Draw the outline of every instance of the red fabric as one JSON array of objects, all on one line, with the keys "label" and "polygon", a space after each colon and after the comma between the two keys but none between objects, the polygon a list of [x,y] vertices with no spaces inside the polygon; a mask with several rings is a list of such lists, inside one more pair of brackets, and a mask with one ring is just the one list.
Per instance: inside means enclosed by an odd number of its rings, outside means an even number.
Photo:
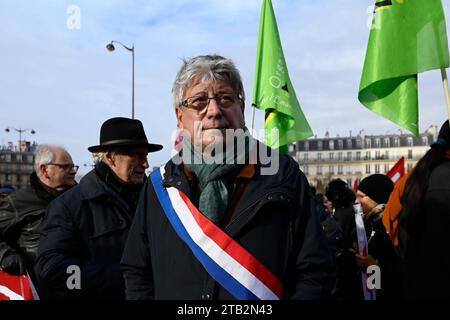
[{"label": "red fabric", "polygon": [[354,193],[356,194],[358,190],[358,179],[355,179],[354,183],[353,188]]},{"label": "red fabric", "polygon": [[28,275],[20,276],[12,276],[7,273],[0,270],[0,300],[36,300],[36,299],[33,293],[31,281]]},{"label": "red fabric", "polygon": [[405,174],[404,163],[404,157],[401,157],[386,175],[392,180],[395,185],[399,179]]}]

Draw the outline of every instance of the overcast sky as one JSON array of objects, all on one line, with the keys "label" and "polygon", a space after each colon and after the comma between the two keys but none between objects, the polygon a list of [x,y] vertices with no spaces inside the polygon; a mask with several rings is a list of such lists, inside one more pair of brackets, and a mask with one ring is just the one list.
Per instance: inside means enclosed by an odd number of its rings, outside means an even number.
[{"label": "overcast sky", "polygon": [[[92,162],[87,146],[98,144],[100,126],[106,119],[116,116],[131,117],[131,53],[116,45],[116,52],[108,52],[104,46],[111,40],[118,40],[129,46],[135,44],[135,115],[143,122],[150,141],[164,145],[165,150],[149,155],[150,166],[165,164],[171,153],[171,136],[176,125],[171,96],[171,87],[182,58],[211,53],[217,53],[232,59],[241,72],[247,97],[246,120],[250,123],[254,71],[261,5],[261,0],[134,0],[84,1],[44,0],[37,1],[19,0],[0,0],[0,53],[0,145],[18,139],[18,132],[4,132],[5,127],[33,128],[37,134],[24,133],[23,139],[35,140],[39,143],[55,143],[65,146],[79,165]],[[327,129],[332,136],[354,134],[363,129],[369,134],[379,134],[398,131],[398,126],[368,110],[358,102],[357,95],[369,32],[367,25],[374,0],[272,0],[289,73],[302,108],[315,134],[322,138]],[[419,75],[420,117],[419,127],[422,132],[431,125],[441,125],[447,116],[439,70]],[[263,112],[256,111],[255,129],[263,129]],[[442,0],[448,21],[450,0]],[[81,173],[86,173],[90,167],[81,167]]]}]

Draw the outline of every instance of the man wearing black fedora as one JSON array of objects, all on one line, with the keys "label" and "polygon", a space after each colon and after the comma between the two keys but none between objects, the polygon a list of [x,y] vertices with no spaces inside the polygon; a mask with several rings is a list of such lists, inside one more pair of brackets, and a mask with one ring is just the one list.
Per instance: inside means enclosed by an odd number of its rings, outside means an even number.
[{"label": "man wearing black fedora", "polygon": [[40,286],[44,288],[40,295],[48,299],[124,299],[124,284],[119,263],[137,203],[145,178],[145,171],[148,167],[147,154],[163,149],[161,145],[149,143],[141,121],[118,117],[109,119],[103,123],[100,132],[100,144],[88,148],[96,160],[95,168],[82,178],[79,184],[52,203],[48,210],[41,232],[40,245],[35,269]]}]

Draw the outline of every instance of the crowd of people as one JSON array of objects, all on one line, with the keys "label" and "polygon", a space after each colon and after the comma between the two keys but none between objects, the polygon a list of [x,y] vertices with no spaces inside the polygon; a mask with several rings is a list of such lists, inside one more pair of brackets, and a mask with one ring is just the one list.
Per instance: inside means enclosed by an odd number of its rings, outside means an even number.
[{"label": "crowd of people", "polygon": [[[101,126],[99,144],[88,148],[95,158],[95,167],[76,184],[75,177],[77,169],[68,151],[56,145],[40,145],[36,151],[35,164],[29,187],[14,192],[5,188],[0,203],[0,269],[15,276],[29,273],[41,299],[110,299],[114,300],[169,299],[192,300],[246,299],[364,300],[365,284],[360,277],[375,265],[379,269],[381,283],[375,287],[377,300],[400,300],[406,298],[450,298],[448,289],[450,260],[446,250],[450,237],[447,229],[450,225],[449,181],[450,173],[450,128],[447,120],[441,128],[439,138],[411,172],[395,184],[385,175],[375,174],[362,179],[356,194],[340,178],[330,181],[324,193],[317,193],[292,158],[268,147],[248,134],[244,119],[245,95],[240,75],[232,61],[218,55],[206,55],[184,60],[172,87],[174,110],[178,126],[183,132],[182,148],[179,153],[147,177],[148,154],[162,149],[161,145],[150,143],[140,120],[117,117],[106,120]],[[361,205],[367,244],[367,254],[361,254],[355,220],[354,203]],[[72,270],[79,271],[79,281],[71,285]],[[278,170],[268,174],[266,169],[274,163]],[[235,141],[245,141],[238,150]]]}]

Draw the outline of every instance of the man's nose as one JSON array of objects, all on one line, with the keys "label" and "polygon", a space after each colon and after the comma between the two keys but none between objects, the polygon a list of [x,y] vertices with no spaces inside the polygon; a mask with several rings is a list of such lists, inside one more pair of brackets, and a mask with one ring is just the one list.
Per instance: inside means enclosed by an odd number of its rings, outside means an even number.
[{"label": "man's nose", "polygon": [[220,116],[222,115],[222,111],[220,106],[217,102],[215,98],[211,98],[209,101],[209,104],[207,105],[206,116],[209,117],[215,117]]},{"label": "man's nose", "polygon": [[149,165],[147,157],[144,158],[146,159],[143,159],[142,165],[145,169],[149,168]]}]

